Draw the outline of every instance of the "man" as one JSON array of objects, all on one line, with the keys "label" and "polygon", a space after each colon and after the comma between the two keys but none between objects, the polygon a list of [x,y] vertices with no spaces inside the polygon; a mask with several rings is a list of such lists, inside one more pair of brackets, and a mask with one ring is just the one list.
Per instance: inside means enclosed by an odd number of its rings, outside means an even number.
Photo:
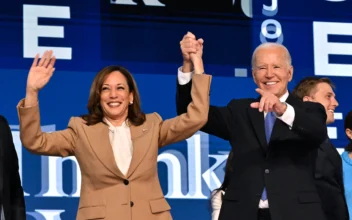
[{"label": "man", "polygon": [[[327,220],[344,220],[349,219],[348,211],[344,193],[342,162],[340,155],[334,146],[333,146],[328,137],[326,137],[326,141],[319,146],[315,174],[316,186],[322,202],[323,207]],[[297,96],[301,100],[321,103],[325,108],[327,116],[326,124],[330,124],[334,122],[334,112],[338,104],[333,90],[334,86],[330,79],[326,78],[312,77],[307,77],[299,82],[293,91],[292,94]]]},{"label": "man", "polygon": [[[224,195],[219,220],[300,220],[325,219],[318,194],[314,182],[314,169],[317,150],[327,135],[325,110],[321,104],[310,102],[303,102],[288,93],[287,84],[291,81],[293,74],[293,69],[289,52],[283,45],[272,43],[266,43],[257,47],[252,56],[252,72],[254,81],[258,87],[256,91],[261,95],[258,99],[233,99],[224,107],[210,106],[207,124],[201,130],[229,141],[234,154],[229,183]],[[191,101],[190,93],[192,72],[192,65],[190,61],[190,54],[195,53],[202,57],[203,45],[203,39],[198,39],[191,33],[187,33],[180,43],[184,61],[183,66],[179,70],[177,94],[177,108],[178,114],[185,112],[187,104]]]},{"label": "man", "polygon": [[1,220],[26,220],[25,207],[24,196],[20,178],[18,170],[18,160],[12,138],[11,130],[7,121],[3,116],[0,116],[0,198]]}]

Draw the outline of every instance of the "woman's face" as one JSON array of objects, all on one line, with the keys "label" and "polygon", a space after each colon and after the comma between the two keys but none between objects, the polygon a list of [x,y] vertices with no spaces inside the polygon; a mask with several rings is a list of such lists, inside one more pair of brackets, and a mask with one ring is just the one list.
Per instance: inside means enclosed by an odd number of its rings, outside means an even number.
[{"label": "woman's face", "polygon": [[128,108],[131,103],[133,103],[133,94],[130,90],[125,76],[119,71],[114,71],[109,74],[104,81],[101,89],[100,100],[100,104],[104,115],[114,126],[120,125],[127,119],[128,113]]}]

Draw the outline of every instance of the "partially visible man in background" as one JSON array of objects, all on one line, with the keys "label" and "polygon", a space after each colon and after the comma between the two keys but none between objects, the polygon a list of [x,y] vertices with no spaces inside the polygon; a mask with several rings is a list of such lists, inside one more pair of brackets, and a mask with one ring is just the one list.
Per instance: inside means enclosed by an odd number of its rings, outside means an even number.
[{"label": "partially visible man in background", "polygon": [[0,206],[1,220],[25,220],[26,218],[24,196],[20,178],[18,170],[19,168],[18,163],[18,159],[16,151],[13,142],[11,131],[9,125],[7,121],[4,117],[0,115]]},{"label": "partially visible man in background", "polygon": [[11,131],[9,125],[7,121],[4,117],[0,115],[0,211],[1,215],[0,218],[2,220],[25,220],[26,218],[24,196],[20,178],[18,170],[19,168],[18,163],[18,159],[16,151],[13,143]]},{"label": "partially visible man in background", "polygon": [[[315,178],[316,187],[321,198],[323,207],[327,220],[345,220],[349,219],[348,211],[344,194],[343,176],[342,169],[342,161],[337,149],[333,146],[328,137],[326,137],[326,141],[320,146],[316,163]],[[334,91],[334,85],[330,79],[317,77],[307,77],[300,81],[293,91],[293,94],[304,101],[308,101],[321,103],[325,108],[327,116],[326,124],[330,124],[334,122],[334,113],[335,109],[338,105]]]}]

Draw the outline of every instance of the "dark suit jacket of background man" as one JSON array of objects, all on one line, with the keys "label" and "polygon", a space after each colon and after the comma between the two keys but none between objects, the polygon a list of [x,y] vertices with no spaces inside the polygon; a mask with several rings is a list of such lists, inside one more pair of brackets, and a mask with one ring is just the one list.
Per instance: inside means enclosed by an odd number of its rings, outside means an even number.
[{"label": "dark suit jacket of background man", "polygon": [[[321,201],[316,189],[314,179],[314,171],[318,148],[327,136],[326,119],[326,112],[321,104],[309,102],[303,102],[297,99],[292,94],[285,101],[295,109],[295,117],[292,129],[278,118],[275,122],[269,144],[266,141],[264,123],[264,114],[250,107],[251,103],[260,99],[233,99],[224,107],[210,106],[207,124],[200,130],[229,141],[234,153],[232,164],[232,171],[228,187],[224,195],[219,220],[257,220],[258,206],[265,185],[267,192],[270,211],[272,220],[299,220],[326,219],[321,205]],[[178,85],[176,99],[178,115],[185,112],[188,104],[191,100],[190,94],[191,82],[185,85]]]},{"label": "dark suit jacket of background man", "polygon": [[0,201],[0,205],[3,209],[4,215],[6,220],[25,220],[26,218],[24,196],[20,178],[18,170],[19,168],[18,163],[18,159],[15,148],[13,142],[11,131],[9,125],[7,121],[4,117],[0,115]]},{"label": "dark suit jacket of background man", "polygon": [[349,220],[349,215],[348,210],[345,198],[343,181],[342,162],[341,157],[336,149],[332,144],[329,139],[325,139],[327,140],[319,147],[315,173],[316,185],[319,194],[322,201],[323,208],[327,218],[327,220]]}]

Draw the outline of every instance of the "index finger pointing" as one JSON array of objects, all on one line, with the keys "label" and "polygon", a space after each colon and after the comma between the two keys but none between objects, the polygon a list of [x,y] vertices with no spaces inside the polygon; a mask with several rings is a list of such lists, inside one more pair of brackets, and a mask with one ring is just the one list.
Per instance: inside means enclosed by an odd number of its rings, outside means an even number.
[{"label": "index finger pointing", "polygon": [[258,88],[254,91],[258,92],[261,96],[262,95],[264,94],[264,90],[263,90],[259,88]]}]

